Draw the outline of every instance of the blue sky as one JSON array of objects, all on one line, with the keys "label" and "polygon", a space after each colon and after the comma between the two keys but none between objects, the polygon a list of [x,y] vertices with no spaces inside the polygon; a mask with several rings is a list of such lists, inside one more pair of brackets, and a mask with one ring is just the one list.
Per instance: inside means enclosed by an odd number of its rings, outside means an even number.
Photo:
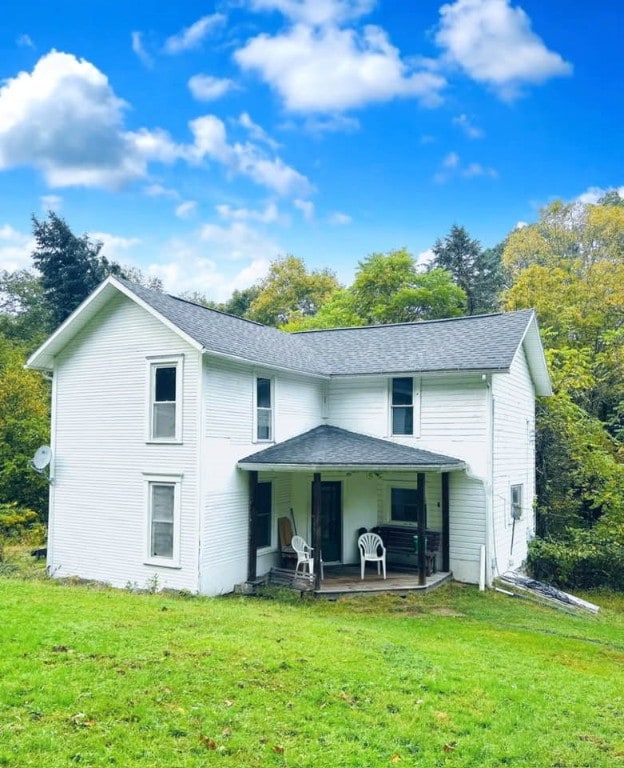
[{"label": "blue sky", "polygon": [[88,232],[104,242],[107,255],[161,277],[170,292],[197,291],[220,300],[264,275],[271,259],[288,252],[302,257],[310,268],[331,267],[344,282],[350,282],[358,262],[371,252],[406,247],[419,258],[457,222],[488,247],[497,243],[518,223],[535,221],[542,206],[556,198],[594,201],[603,189],[623,187],[622,6],[617,0],[521,0],[456,0],[444,3],[421,0],[234,0],[227,2],[92,2],[61,0],[54,2],[7,3],[0,33],[0,268],[13,269],[29,265],[31,213],[41,217],[49,207],[65,217],[76,233]]}]

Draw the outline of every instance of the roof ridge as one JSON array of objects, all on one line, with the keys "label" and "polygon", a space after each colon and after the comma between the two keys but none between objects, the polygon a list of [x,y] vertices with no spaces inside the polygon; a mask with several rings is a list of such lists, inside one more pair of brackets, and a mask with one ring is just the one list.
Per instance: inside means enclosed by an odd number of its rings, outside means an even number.
[{"label": "roof ridge", "polygon": [[313,329],[297,331],[293,331],[290,335],[299,335],[337,331],[361,330],[366,329],[385,329],[393,327],[410,327],[437,324],[479,319],[494,317],[515,315],[534,312],[534,308],[525,308],[525,309],[487,313],[476,315],[466,315],[455,317],[416,321],[411,321],[392,323],[383,323],[367,325],[349,326],[321,329]]}]

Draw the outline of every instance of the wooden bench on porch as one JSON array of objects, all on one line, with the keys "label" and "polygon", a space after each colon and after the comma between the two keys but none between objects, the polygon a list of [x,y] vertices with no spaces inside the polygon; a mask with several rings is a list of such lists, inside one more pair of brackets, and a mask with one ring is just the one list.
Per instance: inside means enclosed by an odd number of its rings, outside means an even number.
[{"label": "wooden bench on porch", "polygon": [[[392,525],[383,525],[370,529],[380,535],[385,546],[389,557],[393,554],[406,556],[412,555],[416,558],[418,554],[417,535],[417,530],[411,527]],[[440,533],[436,531],[426,530],[426,551],[425,555],[426,569],[426,575],[429,576],[436,572],[436,555],[440,548]]]}]

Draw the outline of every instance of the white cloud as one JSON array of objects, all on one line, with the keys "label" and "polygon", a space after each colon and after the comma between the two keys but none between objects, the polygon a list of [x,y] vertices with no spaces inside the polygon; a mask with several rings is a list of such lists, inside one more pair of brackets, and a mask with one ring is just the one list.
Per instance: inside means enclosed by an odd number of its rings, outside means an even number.
[{"label": "white cloud", "polygon": [[233,208],[226,204],[217,205],[216,209],[221,219],[228,221],[257,221],[263,223],[272,223],[277,222],[280,218],[279,210],[274,202],[269,202],[263,210],[253,210],[245,208]]},{"label": "white cloud", "polygon": [[211,32],[225,23],[226,18],[223,14],[215,13],[215,14],[204,16],[190,26],[183,29],[178,33],[168,38],[165,42],[164,47],[164,51],[169,54],[176,54],[199,47],[202,42]]},{"label": "white cloud", "polygon": [[151,263],[145,271],[151,276],[160,277],[168,290],[176,294],[199,291],[214,300],[223,301],[230,297],[234,289],[246,288],[267,273],[270,261],[282,250],[276,242],[242,222],[234,222],[225,227],[209,223],[188,237],[171,239],[165,246],[166,259],[159,263]]},{"label": "white cloud", "polygon": [[235,81],[225,78],[219,78],[203,74],[196,74],[189,79],[188,86],[194,98],[200,101],[212,101],[217,100],[236,87]]},{"label": "white cloud", "polygon": [[40,201],[42,209],[46,212],[51,210],[52,211],[58,212],[61,207],[63,202],[63,198],[57,195],[50,194],[41,196]]},{"label": "white cloud", "polygon": [[179,193],[175,189],[167,188],[160,184],[154,183],[142,188],[145,194],[150,197],[163,197],[176,200],[180,198]]},{"label": "white cloud", "polygon": [[358,18],[370,12],[376,4],[376,0],[252,0],[251,4],[252,10],[261,11],[269,11],[274,10],[280,12],[294,22],[315,25],[337,24],[352,19]]},{"label": "white cloud", "polygon": [[594,186],[590,187],[575,198],[575,201],[585,204],[596,204],[600,198],[602,198],[608,191],[615,191],[619,193],[620,197],[624,198],[624,185],[619,187],[605,188]]},{"label": "white cloud", "polygon": [[529,226],[528,222],[526,222],[521,220],[516,223],[516,224],[514,228],[515,230],[519,230]]},{"label": "white cloud", "polygon": [[107,258],[112,260],[117,261],[125,257],[126,252],[141,243],[140,239],[136,237],[127,238],[104,232],[93,232],[88,234],[92,240],[97,241],[102,243],[102,248],[100,253]]},{"label": "white cloud", "polygon": [[329,223],[333,225],[346,225],[352,223],[352,218],[348,215],[341,212],[334,212],[329,218]]},{"label": "white cloud", "polygon": [[493,87],[503,99],[512,99],[520,95],[523,84],[538,84],[556,76],[570,75],[572,68],[559,54],[548,50],[541,38],[532,31],[530,19],[522,8],[510,6],[510,0],[458,0],[440,7],[441,21],[435,40],[443,50],[448,61],[458,65],[473,79]]},{"label": "white cloud", "polygon": [[442,165],[445,168],[456,168],[459,163],[459,156],[454,152],[449,152],[443,160]]},{"label": "white cloud", "polygon": [[279,148],[279,143],[269,136],[264,129],[252,120],[248,113],[244,112],[240,114],[237,122],[239,125],[247,130],[252,139],[261,143],[263,143],[275,150]]},{"label": "white cloud", "polygon": [[415,260],[417,267],[421,268],[425,268],[431,263],[435,256],[435,255],[432,249],[427,249],[417,255]]},{"label": "white cloud", "polygon": [[34,49],[36,47],[31,37],[27,34],[22,34],[18,36],[16,41],[17,45],[21,47],[26,47]]},{"label": "white cloud", "polygon": [[305,220],[310,222],[314,217],[314,203],[311,201],[300,199],[295,199],[293,202],[294,207],[298,209],[302,213]]},{"label": "white cloud", "polygon": [[310,183],[304,176],[286,164],[278,157],[268,158],[257,145],[249,143],[228,143],[225,125],[221,120],[213,115],[207,115],[191,121],[190,127],[194,137],[194,145],[188,149],[188,155],[198,161],[206,157],[225,165],[231,172],[249,177],[256,183],[269,188],[281,195],[287,195],[297,191],[308,192],[312,190]]},{"label": "white cloud", "polygon": [[35,246],[33,235],[20,232],[9,225],[2,225],[0,229],[0,268],[12,272],[18,270],[32,268],[31,254]]},{"label": "white cloud", "polygon": [[179,218],[184,219],[188,219],[192,218],[195,214],[197,209],[197,201],[185,201],[178,205],[175,210],[175,215]]},{"label": "white cloud", "polygon": [[486,167],[481,164],[476,162],[472,162],[468,164],[463,164],[459,156],[456,152],[452,151],[445,156],[441,162],[440,169],[433,177],[433,181],[438,184],[445,183],[454,177],[460,176],[465,178],[486,177],[493,178],[498,178],[498,174],[496,170],[492,168]]},{"label": "white cloud", "polygon": [[468,178],[482,176],[487,176],[491,178],[497,178],[498,174],[496,170],[492,168],[485,167],[479,163],[473,162],[461,170],[462,175]]},{"label": "white cloud", "polygon": [[452,123],[461,128],[468,138],[473,139],[482,138],[484,134],[482,130],[473,124],[466,114],[462,114],[452,119]]},{"label": "white cloud", "polygon": [[317,29],[299,23],[283,34],[272,37],[264,33],[252,39],[235,53],[235,59],[243,69],[257,71],[264,80],[279,93],[287,109],[296,113],[338,112],[400,97],[416,97],[429,106],[440,103],[440,92],[447,83],[441,75],[427,70],[415,71],[402,60],[398,50],[390,43],[384,30],[377,26],[367,26],[359,33],[352,29],[340,29],[330,26]]},{"label": "white cloud", "polygon": [[105,75],[90,63],[68,54],[52,51],[38,61],[31,73],[23,72],[8,80],[0,90],[0,169],[21,165],[32,165],[42,172],[48,184],[53,187],[76,185],[98,187],[115,187],[130,179],[137,178],[145,174],[145,161],[136,151],[132,137],[121,130],[125,103],[115,95]]},{"label": "white cloud", "polygon": [[153,60],[145,48],[143,38],[143,33],[139,31],[131,31],[131,45],[133,51],[145,66],[150,67],[153,65]]},{"label": "white cloud", "polygon": [[[231,173],[241,175],[280,194],[308,194],[312,189],[308,179],[276,157],[269,157],[262,147],[252,143],[228,143],[224,122],[212,115],[197,118],[189,124],[193,143],[179,144],[164,130],[142,128],[133,132],[125,131],[123,124],[125,103],[115,95],[105,75],[90,63],[70,55],[53,51],[40,59],[31,73],[23,72],[0,87],[0,170],[20,165],[29,165],[38,168],[51,188],[74,186],[117,188],[128,182],[146,177],[151,162],[171,164],[180,159],[195,165],[206,158],[218,162]],[[158,184],[146,187],[147,194],[163,194]]]}]

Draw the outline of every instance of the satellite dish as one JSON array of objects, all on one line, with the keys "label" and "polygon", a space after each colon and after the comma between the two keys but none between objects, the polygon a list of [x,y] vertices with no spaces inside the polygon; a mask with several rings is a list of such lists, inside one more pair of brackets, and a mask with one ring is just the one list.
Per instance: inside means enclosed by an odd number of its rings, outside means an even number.
[{"label": "satellite dish", "polygon": [[52,458],[52,450],[48,445],[43,445],[38,448],[31,462],[31,465],[35,471],[42,473],[45,468],[49,465]]}]

